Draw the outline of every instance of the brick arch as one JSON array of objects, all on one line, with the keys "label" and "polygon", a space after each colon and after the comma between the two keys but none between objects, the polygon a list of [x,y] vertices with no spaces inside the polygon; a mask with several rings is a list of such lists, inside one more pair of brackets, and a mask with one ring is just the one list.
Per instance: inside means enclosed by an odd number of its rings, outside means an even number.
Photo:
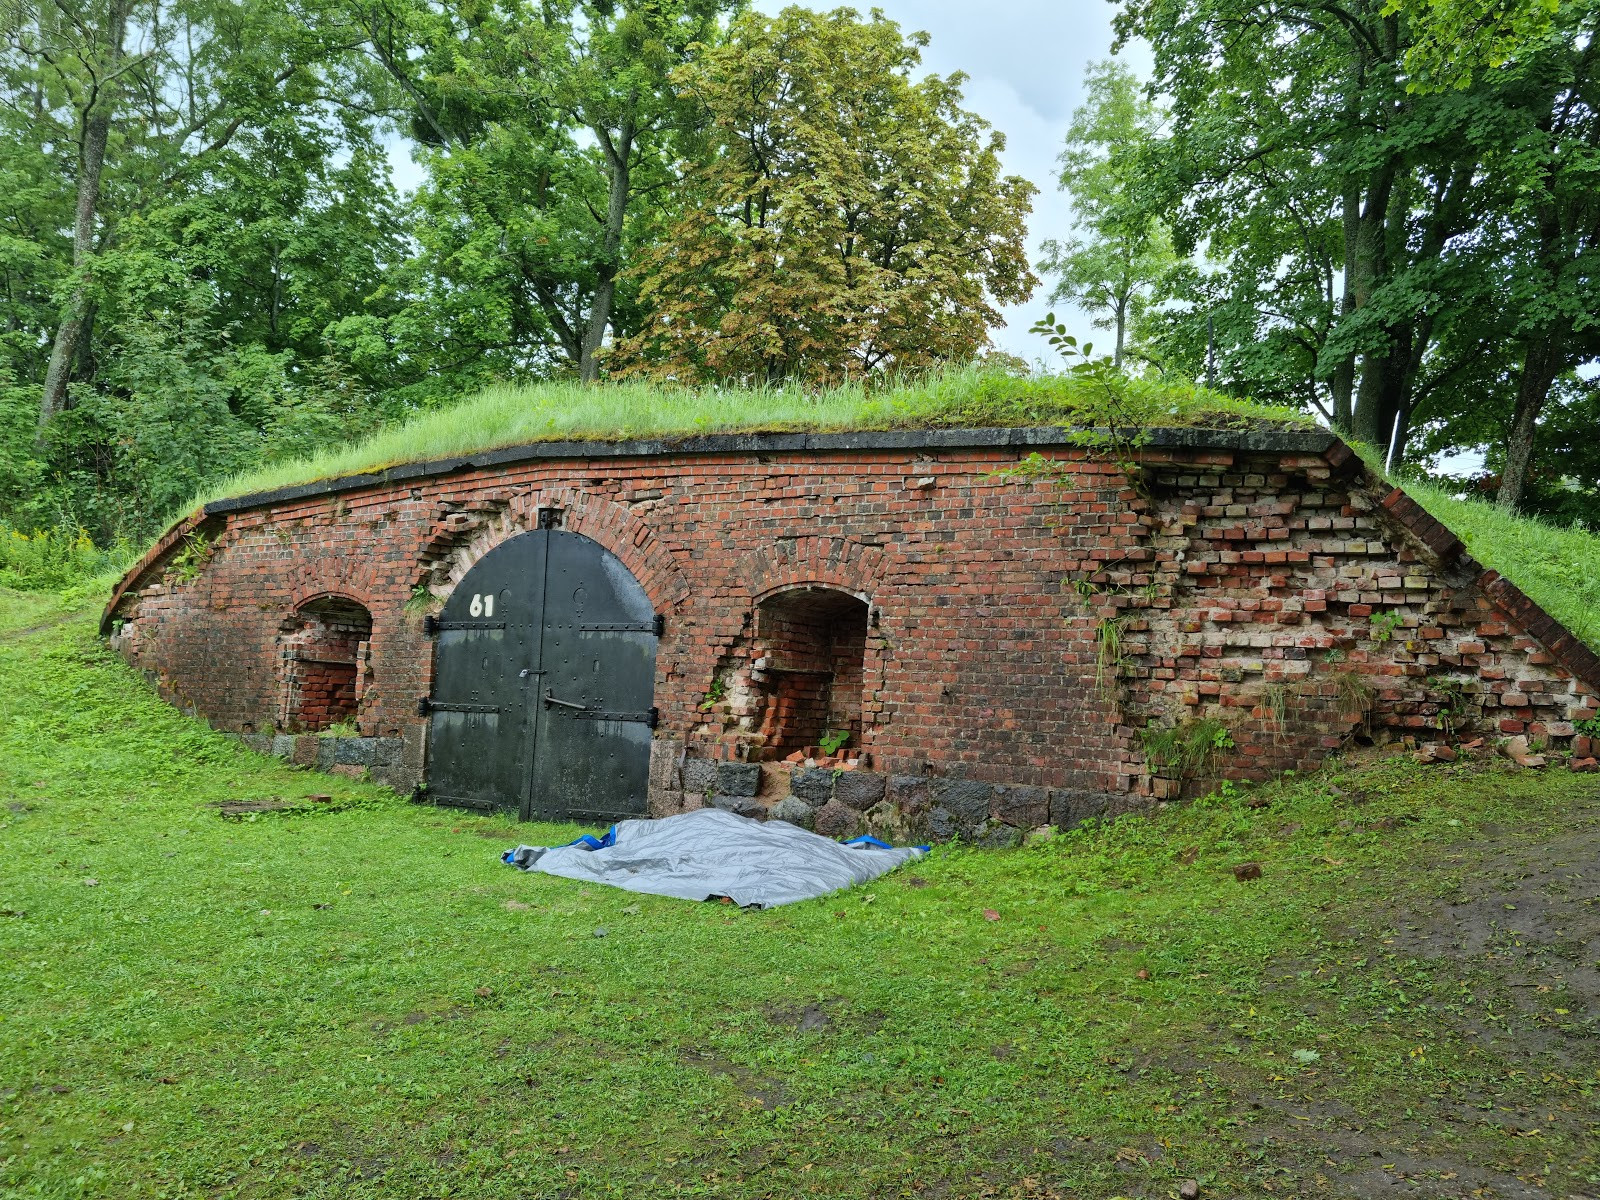
[{"label": "brick arch", "polygon": [[880,547],[844,538],[808,535],[781,539],[743,556],[735,566],[735,575],[744,585],[753,604],[783,590],[808,584],[829,587],[869,597],[877,590],[887,564],[887,557]]},{"label": "brick arch", "polygon": [[368,556],[338,554],[297,561],[294,585],[289,593],[288,613],[295,612],[308,603],[325,596],[342,598],[361,604],[373,618],[375,630],[382,604],[377,601],[376,563]]},{"label": "brick arch", "polygon": [[644,590],[657,611],[668,612],[680,606],[690,595],[690,587],[677,565],[675,552],[663,542],[649,525],[625,505],[572,488],[547,488],[511,497],[504,510],[482,525],[452,557],[449,588],[433,590],[443,599],[478,561],[508,539],[537,528],[540,508],[561,510],[560,529],[590,538],[618,558]]}]

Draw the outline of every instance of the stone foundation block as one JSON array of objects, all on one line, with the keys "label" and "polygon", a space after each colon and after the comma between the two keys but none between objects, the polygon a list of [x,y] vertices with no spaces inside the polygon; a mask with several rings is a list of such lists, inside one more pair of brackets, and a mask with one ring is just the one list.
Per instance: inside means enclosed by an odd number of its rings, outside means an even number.
[{"label": "stone foundation block", "polygon": [[858,811],[866,811],[884,799],[886,792],[886,778],[879,774],[857,770],[842,772],[834,782],[833,794],[835,799]]},{"label": "stone foundation block", "polygon": [[990,816],[1006,825],[1025,830],[1048,824],[1051,819],[1048,791],[1044,788],[1023,786],[995,787]]},{"label": "stone foundation block", "polygon": [[768,811],[768,820],[784,821],[810,831],[815,828],[817,810],[810,805],[794,796],[788,796],[783,798]]},{"label": "stone foundation block", "polygon": [[908,817],[913,817],[930,807],[930,780],[924,776],[906,775],[895,775],[888,778],[886,788],[886,799]]},{"label": "stone foundation block", "polygon": [[818,834],[835,839],[853,837],[859,833],[862,822],[861,813],[837,801],[830,801],[815,811],[815,830]]},{"label": "stone foundation block", "polygon": [[683,792],[705,796],[718,793],[718,763],[705,759],[689,758],[682,765]]},{"label": "stone foundation block", "polygon": [[822,807],[833,799],[834,772],[817,768],[803,768],[794,771],[791,777],[791,791],[794,796],[815,807]]},{"label": "stone foundation block", "polygon": [[932,781],[930,797],[933,804],[953,814],[963,826],[974,827],[989,818],[995,789],[993,785],[976,781],[945,778]]},{"label": "stone foundation block", "polygon": [[723,796],[754,797],[759,793],[761,778],[761,767],[755,763],[744,763],[725,762],[715,764],[715,774],[716,790]]},{"label": "stone foundation block", "polygon": [[1111,809],[1112,797],[1105,794],[1085,791],[1051,790],[1050,795],[1050,822],[1062,831],[1081,825],[1085,820],[1106,816]]},{"label": "stone foundation block", "polygon": [[336,738],[324,739],[333,744],[334,750],[334,760],[337,765],[369,765],[375,760],[376,744],[377,739],[369,737],[356,737],[352,738]]},{"label": "stone foundation block", "polygon": [[710,798],[711,806],[745,817],[757,819],[764,819],[768,816],[767,807],[753,797],[729,795],[716,795]]}]

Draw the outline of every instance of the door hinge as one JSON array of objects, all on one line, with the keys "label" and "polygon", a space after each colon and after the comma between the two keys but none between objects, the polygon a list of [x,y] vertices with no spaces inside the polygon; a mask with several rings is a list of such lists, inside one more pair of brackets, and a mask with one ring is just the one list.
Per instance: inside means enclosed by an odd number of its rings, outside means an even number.
[{"label": "door hinge", "polygon": [[666,619],[664,614],[657,612],[653,618],[653,633],[658,638],[664,636]]},{"label": "door hinge", "polygon": [[428,697],[424,696],[419,698],[417,702],[416,711],[418,716],[425,717],[429,715],[433,707],[432,700]]},{"label": "door hinge", "polygon": [[428,614],[423,618],[423,634],[427,637],[434,637],[438,635],[440,624],[439,619],[436,615]]}]

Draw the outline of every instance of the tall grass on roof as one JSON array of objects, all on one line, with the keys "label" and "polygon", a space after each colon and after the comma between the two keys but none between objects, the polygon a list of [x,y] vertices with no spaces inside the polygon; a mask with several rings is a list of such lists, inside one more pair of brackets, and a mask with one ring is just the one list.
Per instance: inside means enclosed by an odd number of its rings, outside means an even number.
[{"label": "tall grass on roof", "polygon": [[[819,392],[793,387],[672,388],[638,383],[547,383],[493,388],[450,406],[419,415],[351,445],[331,448],[314,456],[274,464],[221,482],[198,498],[198,502],[381,469],[403,463],[464,456],[506,446],[571,439],[622,440],[733,432],[831,431],[1094,424],[1105,403],[1097,387],[1071,374],[1020,375],[969,365],[869,388],[858,383]],[[1228,428],[1311,424],[1295,410],[1234,399],[1192,383],[1130,378],[1118,409],[1151,426],[1199,425]]]},{"label": "tall grass on roof", "polygon": [[1473,558],[1507,578],[1549,614],[1592,648],[1600,650],[1600,537],[1582,528],[1560,528],[1533,517],[1514,515],[1489,502],[1460,498],[1435,485],[1410,479],[1399,481],[1401,487],[1464,542]]}]

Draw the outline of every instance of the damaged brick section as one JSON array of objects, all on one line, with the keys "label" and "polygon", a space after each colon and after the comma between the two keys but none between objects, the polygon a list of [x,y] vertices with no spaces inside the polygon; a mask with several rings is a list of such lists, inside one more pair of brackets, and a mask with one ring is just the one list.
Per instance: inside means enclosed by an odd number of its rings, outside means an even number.
[{"label": "damaged brick section", "polygon": [[[322,768],[369,772],[401,788],[422,781],[433,648],[423,624],[480,557],[549,514],[616,555],[665,619],[657,654],[649,810],[660,815],[706,805],[790,820],[829,834],[1013,844],[1026,829],[1128,812],[1200,791],[1221,778],[1256,780],[1315,765],[1348,742],[1451,741],[1474,734],[1525,737],[1559,750],[1599,708],[1600,660],[1509,583],[1474,562],[1453,534],[1331,436],[1314,432],[1155,431],[1134,477],[1076,447],[1060,429],[821,435],[734,435],[649,443],[536,445],[215,504],[172,531],[121,583],[106,613],[113,644],[178,704],[270,751]],[[359,737],[314,739],[315,729],[348,722]],[[181,558],[195,530],[207,537],[204,560]]]}]

